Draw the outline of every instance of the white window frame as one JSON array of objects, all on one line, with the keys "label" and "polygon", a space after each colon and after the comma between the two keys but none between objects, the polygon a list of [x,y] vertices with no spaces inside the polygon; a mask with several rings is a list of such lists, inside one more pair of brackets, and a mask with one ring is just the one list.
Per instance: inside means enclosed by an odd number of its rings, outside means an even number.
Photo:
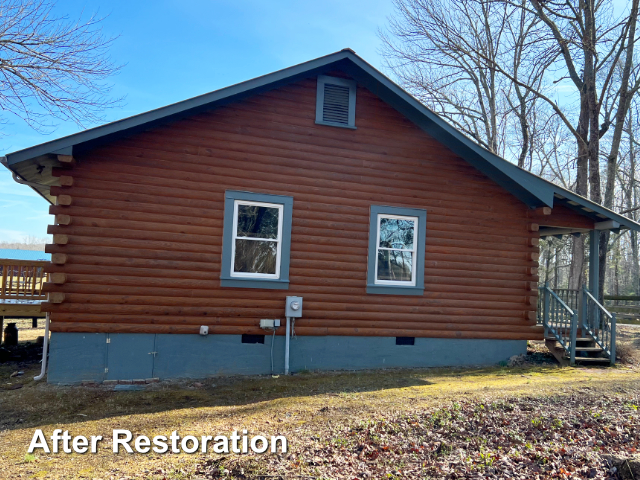
[{"label": "white window frame", "polygon": [[[416,244],[417,238],[419,217],[385,214],[378,214],[377,219],[377,233],[375,259],[375,271],[374,284],[379,285],[412,286],[416,286],[416,267],[417,249]],[[380,250],[411,252],[412,254],[412,268],[411,281],[387,280],[378,280],[378,254]],[[414,227],[413,244],[412,249],[404,249],[380,247],[380,226],[382,218],[387,219],[408,220],[414,222]]]},{"label": "white window frame", "polygon": [[[270,203],[239,200],[234,200],[234,207],[232,233],[231,271],[229,276],[242,278],[275,279],[280,279],[281,256],[282,238],[282,230],[284,205]],[[275,274],[271,274],[244,272],[235,272],[236,239],[244,240],[273,242],[277,242],[276,259],[276,270]],[[237,236],[238,210],[239,205],[245,205],[272,208],[278,209],[278,231],[276,239],[272,239]]]}]

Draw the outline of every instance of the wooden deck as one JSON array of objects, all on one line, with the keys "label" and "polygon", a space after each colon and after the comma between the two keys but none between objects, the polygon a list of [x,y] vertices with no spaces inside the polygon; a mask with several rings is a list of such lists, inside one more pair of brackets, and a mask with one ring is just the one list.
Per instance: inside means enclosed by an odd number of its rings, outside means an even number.
[{"label": "wooden deck", "polygon": [[49,276],[45,271],[45,266],[50,262],[6,259],[0,259],[0,320],[4,317],[10,318],[15,317],[44,317],[45,313],[41,312],[41,302],[46,301],[47,295],[42,289]]}]

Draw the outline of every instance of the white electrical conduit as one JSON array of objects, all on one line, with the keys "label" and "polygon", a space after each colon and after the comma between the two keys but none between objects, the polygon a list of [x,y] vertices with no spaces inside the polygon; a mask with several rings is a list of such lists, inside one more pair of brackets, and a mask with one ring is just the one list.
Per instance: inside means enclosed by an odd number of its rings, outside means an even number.
[{"label": "white electrical conduit", "polygon": [[49,336],[50,314],[46,313],[45,331],[44,338],[43,347],[43,351],[41,371],[40,375],[33,378],[36,381],[43,379],[46,373],[47,363],[48,346]]},{"label": "white electrical conduit", "polygon": [[289,349],[290,339],[291,321],[291,317],[286,317],[286,324],[285,347],[285,375],[288,375],[289,371]]}]

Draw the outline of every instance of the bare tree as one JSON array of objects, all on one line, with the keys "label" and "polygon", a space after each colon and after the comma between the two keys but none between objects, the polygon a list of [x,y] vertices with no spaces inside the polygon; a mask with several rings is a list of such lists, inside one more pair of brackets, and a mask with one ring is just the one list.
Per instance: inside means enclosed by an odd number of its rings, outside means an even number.
[{"label": "bare tree", "polygon": [[[485,61],[473,54],[473,50],[482,50],[484,55],[497,61],[496,57],[500,54],[502,37],[505,33],[505,8],[495,4],[473,0],[393,0],[398,15],[390,20],[390,33],[380,32],[388,65],[399,78],[404,86],[423,102],[466,134],[491,151],[497,153],[504,133],[504,124],[499,123],[509,107],[501,93],[509,85],[499,83],[503,78],[497,76],[495,70],[487,67]],[[466,47],[465,42],[473,43],[473,49]]]},{"label": "bare tree", "polygon": [[110,98],[111,85],[104,82],[120,68],[109,57],[108,50],[114,39],[103,36],[100,27],[101,18],[93,17],[83,22],[74,22],[65,17],[54,15],[52,3],[46,0],[1,0],[0,5],[0,106],[3,110],[20,118],[39,131],[52,126],[54,122],[71,120],[82,126],[100,120],[105,109],[119,104],[121,99]]},{"label": "bare tree", "polygon": [[44,251],[45,246],[49,241],[45,238],[40,238],[33,236],[24,236],[21,240],[17,241],[0,241],[0,249],[10,249],[31,250]]},{"label": "bare tree", "polygon": [[[574,191],[598,203],[603,203],[600,173],[601,159],[601,139],[613,127],[607,158],[607,182],[604,201],[605,206],[612,207],[621,133],[631,100],[640,88],[640,80],[636,82],[638,67],[633,61],[639,0],[631,0],[629,8],[623,12],[615,12],[612,2],[601,0],[461,0],[395,0],[398,11],[397,20],[391,22],[391,32],[396,40],[395,45],[384,37],[386,48],[401,61],[392,66],[397,71],[401,68],[408,72],[417,65],[428,63],[425,57],[451,51],[449,57],[459,56],[487,78],[495,78],[494,85],[508,85],[518,102],[511,103],[507,115],[517,117],[521,124],[522,150],[517,162],[522,165],[526,154],[528,130],[524,121],[527,107],[541,101],[552,111],[574,138],[576,165]],[[573,242],[572,288],[578,288],[583,276],[584,244],[583,240]],[[446,71],[446,62],[441,62],[441,70],[434,69],[432,75],[444,75],[452,89],[457,77],[465,81],[467,72]],[[552,92],[558,84],[573,90],[560,102],[553,98]],[[606,269],[607,234],[601,237],[601,270]],[[489,43],[486,39],[488,30],[501,24],[500,37],[493,33],[490,38],[501,42]],[[488,109],[488,116],[500,118],[500,111]],[[457,11],[483,13],[466,17]],[[491,150],[500,152],[500,145]],[[490,125],[492,120],[488,118],[485,123]]]},{"label": "bare tree", "polygon": [[[548,55],[556,57],[560,75],[553,81],[560,81],[567,77],[575,87],[580,99],[580,107],[577,126],[555,104],[555,109],[576,138],[578,154],[576,192],[586,197],[588,187],[590,199],[603,204],[600,175],[601,138],[606,134],[613,122],[614,127],[613,138],[607,161],[607,185],[605,189],[605,206],[612,207],[620,140],[625,119],[631,100],[640,87],[640,82],[630,85],[630,79],[636,70],[633,61],[639,0],[632,0],[630,10],[617,16],[613,14],[611,3],[599,0],[547,1],[531,0],[531,8],[521,4],[513,4],[536,15],[548,28]],[[600,239],[600,258],[601,280],[598,293],[601,298],[603,293],[609,234],[604,232]],[[487,61],[512,80],[542,99],[549,100],[536,86],[524,84],[487,56]],[[574,257],[577,266],[574,270],[574,279],[582,269],[582,242],[575,242]],[[606,99],[614,99],[607,106]]]},{"label": "bare tree", "polygon": [[388,32],[380,32],[387,64],[404,86],[433,110],[489,150],[500,155],[512,157],[520,167],[532,168],[534,154],[532,145],[538,142],[538,126],[545,126],[549,118],[549,113],[533,94],[518,83],[510,80],[494,68],[493,64],[503,65],[513,77],[540,88],[545,70],[554,59],[540,55],[536,39],[541,35],[542,21],[525,9],[517,9],[507,3],[490,0],[394,0],[397,14],[391,19]]}]

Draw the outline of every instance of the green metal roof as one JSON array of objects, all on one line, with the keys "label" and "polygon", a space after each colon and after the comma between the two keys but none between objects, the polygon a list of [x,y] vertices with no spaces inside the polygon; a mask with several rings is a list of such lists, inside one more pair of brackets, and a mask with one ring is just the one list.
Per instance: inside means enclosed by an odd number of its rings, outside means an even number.
[{"label": "green metal roof", "polygon": [[341,51],[177,103],[15,152],[6,155],[3,162],[5,166],[25,180],[43,185],[31,187],[52,203],[49,187],[58,181],[51,174],[51,167],[58,165],[57,154],[73,155],[131,133],[148,129],[153,126],[217,107],[309,77],[335,70],[343,71],[397,110],[531,208],[546,206],[553,207],[555,202],[561,203],[598,222],[611,221],[623,228],[627,228],[640,231],[640,224],[527,171],[488,151],[453,127],[349,49]]}]

